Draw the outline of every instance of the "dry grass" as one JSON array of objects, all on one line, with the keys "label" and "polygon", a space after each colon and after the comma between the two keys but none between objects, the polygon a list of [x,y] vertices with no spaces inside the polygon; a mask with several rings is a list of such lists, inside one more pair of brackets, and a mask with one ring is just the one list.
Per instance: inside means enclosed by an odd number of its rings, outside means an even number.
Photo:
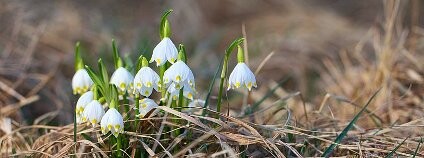
[{"label": "dry grass", "polygon": [[[357,30],[348,35],[342,34],[353,30],[347,21],[339,20],[337,16],[321,11],[314,12],[297,3],[283,2],[286,7],[295,8],[287,14],[281,15],[272,13],[246,20],[246,26],[264,25],[260,27],[243,27],[242,33],[248,39],[249,49],[272,52],[259,54],[250,52],[249,64],[257,68],[260,88],[250,93],[241,91],[226,94],[223,113],[219,113],[222,119],[216,119],[195,113],[188,114],[179,112],[166,106],[160,106],[161,113],[154,117],[147,117],[139,120],[142,124],[137,131],[123,133],[131,138],[124,155],[131,158],[136,154],[133,149],[144,149],[145,153],[153,157],[303,157],[311,157],[320,156],[336,139],[341,132],[364,106],[368,100],[377,90],[381,89],[366,110],[334,150],[331,156],[374,157],[385,157],[400,145],[393,155],[401,157],[424,157],[421,141],[424,118],[423,102],[424,94],[423,46],[424,31],[419,24],[420,13],[419,0],[404,1],[396,0],[384,1],[382,17],[368,30]],[[71,53],[63,53],[71,50],[76,33],[80,31],[107,42],[111,36],[103,31],[93,32],[89,29],[69,32],[63,27],[72,24],[73,27],[83,28],[82,20],[71,10],[64,10],[71,21],[62,21],[63,26],[49,25],[49,22],[36,24],[31,23],[17,14],[7,32],[0,32],[9,38],[1,38],[2,48],[0,63],[0,151],[2,157],[14,156],[19,157],[67,157],[74,154],[79,157],[108,157],[112,151],[108,141],[111,135],[101,136],[99,128],[92,128],[85,125],[78,125],[78,143],[73,142],[73,125],[55,126],[48,124],[59,115],[68,115],[60,118],[58,122],[70,122],[71,102],[69,98],[70,90],[65,90],[72,67]],[[321,24],[313,28],[306,24],[292,30],[294,38],[275,37],[274,33],[254,35],[264,28],[278,32],[280,26],[286,26],[298,20]],[[323,53],[331,50],[321,38],[339,41],[336,45],[341,45],[357,39],[355,46],[344,46],[336,56]],[[23,106],[48,107],[48,113],[44,110],[37,111],[41,116],[26,117],[37,112],[30,113]],[[324,32],[315,36],[314,30],[322,30],[330,24],[338,27],[332,32]],[[14,4],[8,4],[0,9],[3,14],[19,8]],[[190,129],[177,136],[171,135],[166,129]],[[198,8],[180,13],[185,15],[200,16]],[[102,42],[88,42],[91,51],[99,48]],[[213,103],[207,110],[197,107],[197,111],[206,110],[211,114],[217,114]],[[287,76],[291,73],[289,80],[280,85],[277,80]],[[250,113],[249,108],[259,102],[258,109]],[[199,68],[203,64],[195,60],[192,65]],[[227,27],[240,29],[240,22]],[[311,93],[310,79],[316,77]],[[294,52],[298,55],[288,55],[278,51]],[[200,53],[192,55],[195,59],[203,57]],[[192,22],[203,27],[201,20]],[[184,6],[171,3],[176,8]],[[214,59],[216,54],[207,56]],[[310,75],[311,71],[319,76]],[[32,125],[26,124],[29,119]],[[180,120],[177,125],[174,120]],[[87,37],[87,41],[94,41]],[[280,18],[286,20],[276,21]],[[242,94],[243,98],[237,97]]]}]

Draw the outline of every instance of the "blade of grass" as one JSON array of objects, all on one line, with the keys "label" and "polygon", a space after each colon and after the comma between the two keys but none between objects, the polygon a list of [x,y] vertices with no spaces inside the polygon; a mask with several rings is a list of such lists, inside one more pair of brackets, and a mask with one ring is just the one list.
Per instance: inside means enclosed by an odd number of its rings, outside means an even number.
[{"label": "blade of grass", "polygon": [[409,136],[406,138],[392,150],[389,154],[385,156],[385,158],[389,158],[393,156],[393,155],[401,146],[409,137]]},{"label": "blade of grass", "polygon": [[336,146],[347,134],[349,130],[353,127],[355,123],[359,118],[359,117],[365,110],[371,102],[376,96],[381,89],[380,89],[376,91],[367,102],[363,108],[362,108],[360,112],[358,112],[352,120],[344,129],[339,136],[335,139],[334,143],[331,144],[324,152],[321,156],[325,157],[329,157],[329,156],[332,152]]},{"label": "blade of grass", "polygon": [[423,141],[422,136],[420,140],[420,141],[416,149],[415,150],[413,157],[414,158],[415,158],[415,157],[417,154],[421,144]]}]

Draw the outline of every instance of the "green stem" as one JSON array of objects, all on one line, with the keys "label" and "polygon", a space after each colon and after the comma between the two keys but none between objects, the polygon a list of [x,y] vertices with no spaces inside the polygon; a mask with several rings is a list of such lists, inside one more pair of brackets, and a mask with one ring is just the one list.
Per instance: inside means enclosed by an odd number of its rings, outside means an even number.
[{"label": "green stem", "polygon": [[135,107],[136,111],[135,109],[136,114],[134,126],[134,131],[136,131],[138,126],[139,121],[137,117],[140,113],[139,112],[140,95],[139,94],[135,94]]},{"label": "green stem", "polygon": [[[227,73],[228,63],[229,57],[236,46],[240,45],[243,42],[244,38],[239,38],[235,40],[234,40],[227,49],[225,53],[224,61],[223,62],[223,66],[221,72],[221,76],[219,90],[218,95],[217,110],[218,114],[221,110],[222,98],[224,87],[225,77],[226,79]],[[216,118],[220,117],[218,116],[220,115],[215,115]]]},{"label": "green stem", "polygon": [[[161,98],[162,96],[161,101],[165,98],[166,94],[166,88],[164,82],[164,74],[167,68],[166,65],[166,63],[161,66],[160,67],[160,75],[159,73],[161,82],[160,85],[161,83]],[[164,100],[162,101],[165,102]]]},{"label": "green stem", "polygon": [[126,115],[126,116],[125,120],[129,120],[130,116],[129,111],[130,111],[129,106],[129,102],[128,97],[127,99],[128,94],[124,94],[126,95],[123,95],[123,105],[125,109]]},{"label": "green stem", "polygon": [[[219,88],[218,95],[217,110],[218,114],[221,110],[222,98],[224,85],[226,74],[228,62],[228,56],[226,55],[224,59],[221,76]],[[216,115],[216,119],[218,116],[220,115]]]},{"label": "green stem", "polygon": [[117,139],[117,155],[115,156],[119,157],[123,157],[122,150],[121,152],[122,146],[122,137],[120,134]]},{"label": "green stem", "polygon": [[[76,111],[76,107],[75,105],[74,112],[74,117],[73,115],[74,119],[73,117],[74,121],[74,127],[73,131],[74,137],[73,135],[73,140],[75,144],[74,149],[74,154],[78,153],[77,152],[76,141],[77,143],[77,119],[76,115],[77,117]],[[75,155],[71,157],[76,157]]]}]

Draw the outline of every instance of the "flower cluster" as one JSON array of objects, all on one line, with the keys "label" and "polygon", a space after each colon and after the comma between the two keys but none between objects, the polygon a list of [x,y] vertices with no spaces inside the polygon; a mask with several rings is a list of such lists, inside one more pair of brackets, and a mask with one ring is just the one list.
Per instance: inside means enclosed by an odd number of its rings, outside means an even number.
[{"label": "flower cluster", "polygon": [[[79,50],[79,44],[77,44],[76,53],[76,72],[72,80],[72,85],[73,93],[81,95],[76,104],[75,112],[77,123],[86,123],[95,127],[100,123],[101,132],[104,134],[110,133],[117,137],[127,129],[138,127],[137,121],[141,118],[160,114],[158,109],[159,105],[170,105],[181,111],[191,113],[191,110],[180,110],[186,108],[195,108],[199,106],[207,106],[205,101],[196,99],[195,80],[194,74],[187,64],[186,53],[184,45],[180,44],[178,49],[172,41],[170,37],[170,30],[166,19],[167,13],[162,20],[161,36],[162,40],[155,47],[149,61],[145,56],[140,56],[134,67],[129,64],[122,61],[120,57],[114,41],[112,41],[115,70],[110,77],[108,72],[100,58],[99,63],[99,74],[88,66],[84,65]],[[239,42],[235,45],[239,48],[238,55],[238,63],[229,76],[228,85],[228,90],[243,87],[250,91],[257,86],[255,76],[244,61],[244,55]],[[224,75],[221,75],[220,95],[222,95],[223,84],[225,80],[228,58],[232,48],[226,52],[226,59],[222,71]],[[160,102],[150,98],[155,97],[153,90],[161,94]],[[161,73],[157,73],[153,68],[149,67],[149,63],[155,62],[156,68]],[[222,96],[218,96],[218,112]],[[135,123],[131,127],[132,121],[125,121],[134,117]],[[134,112],[129,110],[134,108]]]}]

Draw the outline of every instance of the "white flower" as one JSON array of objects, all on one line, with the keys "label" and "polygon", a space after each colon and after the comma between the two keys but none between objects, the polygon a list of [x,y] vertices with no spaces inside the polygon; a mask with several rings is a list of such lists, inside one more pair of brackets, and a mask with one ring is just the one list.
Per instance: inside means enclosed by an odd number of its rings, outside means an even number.
[{"label": "white flower", "polygon": [[75,112],[76,112],[77,117],[79,121],[76,122],[79,122],[86,106],[92,101],[93,101],[94,97],[93,99],[93,93],[92,91],[89,91],[85,92],[85,93],[81,95],[76,104]]},{"label": "white flower", "polygon": [[148,97],[151,95],[153,89],[156,89],[154,90],[158,91],[158,89],[160,78],[158,74],[153,70],[149,67],[142,67],[137,73],[134,79],[135,91],[134,92],[135,94],[137,90],[141,95]]},{"label": "white flower", "polygon": [[177,49],[173,43],[170,38],[167,37],[163,38],[161,42],[154,48],[151,60],[150,61],[151,64],[154,60],[155,61],[157,66],[160,66],[166,63],[166,61],[169,61],[171,63],[175,63],[173,62],[177,59],[178,53]]},{"label": "white flower", "polygon": [[[138,111],[139,109],[139,116],[136,117],[141,117],[141,118],[143,117],[149,112],[153,109],[158,107],[158,106],[155,102],[154,100],[147,98],[145,98],[139,101],[140,104],[139,107]],[[153,112],[150,116],[156,115],[155,114],[155,112]]]},{"label": "white flower", "polygon": [[[176,83],[172,83],[168,88],[167,90],[170,94],[170,98],[171,96],[173,100],[177,100],[178,99],[181,87],[177,85],[174,84]],[[184,83],[186,84],[183,84],[183,96],[191,100],[193,100],[193,96],[195,92],[194,91],[191,87],[191,86],[188,85],[188,83]]]},{"label": "white flower", "polygon": [[250,92],[252,88],[253,87],[257,87],[256,81],[255,77],[253,73],[244,62],[239,62],[235,67],[234,69],[230,75],[229,79],[228,88],[227,90],[233,89],[241,87],[246,87]]},{"label": "white flower", "polygon": [[101,120],[105,112],[102,106],[97,100],[93,100],[85,107],[82,118],[82,121],[85,122],[91,123],[93,127]]},{"label": "white flower", "polygon": [[93,82],[85,69],[79,69],[74,75],[72,79],[72,83],[73,93],[76,94],[82,94],[88,90],[93,84]]},{"label": "white flower", "polygon": [[175,63],[165,71],[164,76],[164,82],[167,86],[171,84],[172,83],[174,83],[176,89],[180,89],[186,83],[193,88],[194,88],[195,85],[194,76],[192,72],[188,66],[182,61],[178,61]]},{"label": "white flower", "polygon": [[119,134],[120,133],[122,133],[124,128],[124,124],[122,115],[114,108],[110,108],[105,114],[101,120],[101,130],[104,135],[110,131],[116,138]]},{"label": "white flower", "polygon": [[129,71],[122,67],[119,67],[113,74],[111,78],[110,83],[114,84],[118,89],[118,90],[121,95],[125,94],[126,91],[131,92],[131,91],[133,88],[133,81],[134,77],[132,75]]}]

